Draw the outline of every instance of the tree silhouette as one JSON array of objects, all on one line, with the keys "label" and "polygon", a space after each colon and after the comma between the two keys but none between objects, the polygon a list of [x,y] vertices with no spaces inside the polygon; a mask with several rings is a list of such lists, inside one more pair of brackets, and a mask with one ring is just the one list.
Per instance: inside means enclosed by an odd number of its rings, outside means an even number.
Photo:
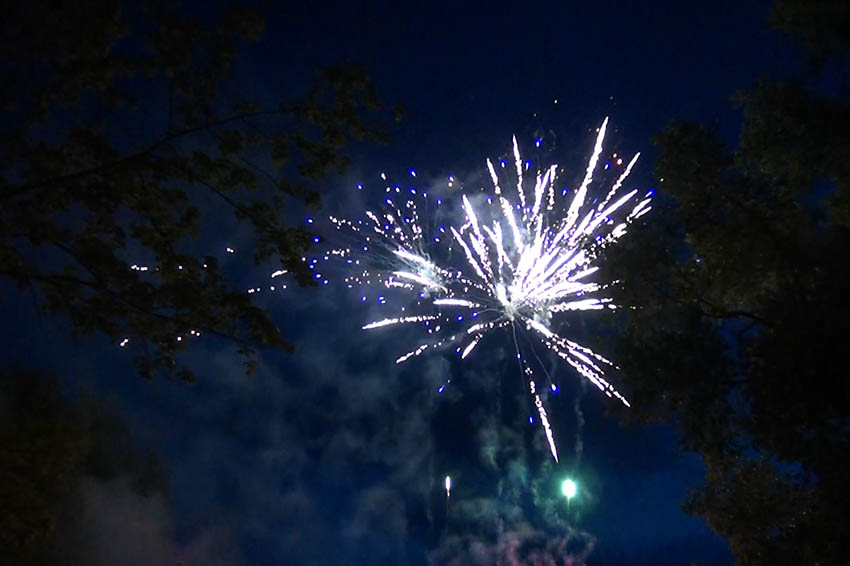
[{"label": "tree silhouette", "polygon": [[145,2],[140,9],[117,2],[86,1],[79,3],[26,2],[11,8],[2,21],[3,62],[0,101],[8,118],[0,130],[0,276],[37,295],[39,307],[69,318],[76,334],[102,333],[115,343],[128,338],[139,370],[146,377],[161,369],[192,380],[191,368],[178,366],[176,356],[195,332],[219,335],[237,343],[249,371],[254,365],[254,345],[291,349],[271,319],[223,275],[218,261],[198,245],[198,238],[227,226],[219,210],[229,209],[253,230],[255,262],[274,260],[304,285],[311,281],[300,258],[312,235],[281,221],[288,209],[318,205],[322,179],[346,169],[346,147],[353,141],[385,140],[379,104],[364,69],[351,65],[321,69],[310,91],[298,95],[296,84],[275,103],[236,96],[227,78],[244,41],[259,38],[263,19],[246,9],[230,9],[216,20],[188,16],[170,2]]},{"label": "tree silhouette", "polygon": [[847,295],[850,234],[850,99],[839,75],[829,73],[847,63],[850,9],[837,3],[784,0],[774,6],[774,18],[784,29],[801,34],[819,59],[806,78],[791,82],[764,80],[737,98],[745,113],[738,147],[730,152],[710,126],[674,122],[655,139],[661,153],[655,169],[662,195],[657,210],[620,250],[612,250],[608,265],[617,269],[624,286],[615,292],[621,304],[633,307],[625,316],[617,354],[636,409],[631,416],[646,421],[673,421],[681,425],[683,447],[699,452],[707,467],[706,482],[686,502],[686,511],[703,516],[711,527],[728,538],[739,565],[840,564],[850,555],[847,473],[850,469],[850,386],[847,381],[846,339],[850,332],[850,299]]},{"label": "tree silhouette", "polygon": [[4,564],[62,564],[85,563],[87,541],[83,540],[85,505],[83,487],[85,481],[105,483],[121,478],[127,478],[130,490],[140,498],[167,495],[166,475],[160,461],[154,453],[139,446],[125,423],[108,404],[96,400],[70,401],[60,392],[55,376],[31,371],[11,370],[0,374],[0,508],[0,555]]}]

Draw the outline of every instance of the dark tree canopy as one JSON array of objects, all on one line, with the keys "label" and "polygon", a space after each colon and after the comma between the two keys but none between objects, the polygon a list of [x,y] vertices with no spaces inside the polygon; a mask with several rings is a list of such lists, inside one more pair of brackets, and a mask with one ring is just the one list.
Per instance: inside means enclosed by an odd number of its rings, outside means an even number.
[{"label": "dark tree canopy", "polygon": [[[811,81],[781,82],[764,80],[738,97],[745,114],[737,149],[729,150],[710,127],[692,123],[674,123],[656,137],[660,153],[656,172],[662,197],[645,225],[633,231],[625,250],[612,250],[609,266],[616,266],[623,283],[616,299],[635,308],[627,314],[617,356],[636,408],[632,416],[645,421],[675,421],[681,425],[683,446],[699,452],[707,466],[706,483],[692,494],[685,507],[729,539],[739,565],[788,565],[843,564],[850,555],[850,513],[845,502],[850,501],[850,386],[845,351],[850,329],[850,298],[847,294],[850,252],[850,97],[840,84],[815,88]],[[783,0],[775,6],[775,20],[788,30],[802,34],[810,48],[846,63],[850,53],[846,26],[848,9],[837,4]],[[832,18],[823,16],[828,4],[834,5]]]},{"label": "dark tree canopy", "polygon": [[60,391],[55,376],[29,371],[12,370],[0,374],[0,509],[0,563],[36,565],[90,563],[83,533],[86,512],[82,489],[84,481],[104,483],[125,477],[129,482],[129,489],[140,498],[167,495],[167,484],[164,470],[158,458],[153,452],[138,445],[126,424],[109,405],[97,400],[69,401]]},{"label": "dark tree canopy", "polygon": [[235,94],[227,75],[245,41],[258,39],[264,23],[249,10],[235,9],[200,21],[187,17],[172,2],[146,1],[140,9],[117,1],[23,2],[9,7],[3,18],[0,97],[5,119],[0,131],[0,278],[14,281],[22,291],[34,293],[41,308],[68,317],[76,334],[103,333],[116,343],[128,337],[140,372],[147,377],[162,369],[191,380],[192,370],[177,365],[176,357],[192,331],[223,336],[237,343],[251,370],[254,345],[290,348],[269,316],[224,277],[218,263],[198,241],[201,235],[224,230],[222,207],[253,228],[255,262],[275,261],[303,284],[310,281],[300,257],[311,241],[308,232],[281,221],[291,206],[318,206],[322,179],[346,169],[345,149],[351,142],[384,140],[378,101],[365,71],[353,65],[322,69],[308,93],[282,92],[275,103]]}]

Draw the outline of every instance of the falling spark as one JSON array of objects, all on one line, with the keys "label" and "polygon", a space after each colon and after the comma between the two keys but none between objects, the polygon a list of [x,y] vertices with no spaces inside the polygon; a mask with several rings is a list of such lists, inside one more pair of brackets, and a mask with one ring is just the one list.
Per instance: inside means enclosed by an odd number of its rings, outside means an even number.
[{"label": "falling spark", "polygon": [[451,478],[448,474],[445,478],[445,487],[447,498],[449,498],[451,494],[451,484],[452,486]]},{"label": "falling spark", "polygon": [[536,391],[536,386],[534,380],[529,380],[529,388],[540,417],[541,425],[544,429],[551,452],[555,461],[558,462],[558,457],[553,434],[548,419],[548,417],[539,394]]},{"label": "falling spark", "polygon": [[[464,218],[462,224],[441,223],[444,207],[437,209],[427,202],[442,204],[442,200],[387,187],[383,208],[365,211],[365,218],[351,219],[329,217],[335,229],[354,239],[354,243],[329,250],[325,256],[344,261],[348,270],[343,282],[349,287],[374,285],[403,289],[415,298],[404,303],[403,316],[388,317],[362,326],[367,330],[404,324],[421,324],[429,338],[395,360],[400,364],[429,350],[453,347],[462,359],[469,357],[478,343],[497,331],[508,330],[554,460],[559,460],[553,434],[533,370],[525,358],[536,359],[533,341],[552,352],[603,392],[628,406],[628,401],[603,376],[611,362],[590,349],[559,335],[552,328],[554,314],[616,309],[605,291],[612,283],[591,280],[599,268],[600,252],[625,235],[630,224],[651,209],[652,190],[640,196],[637,188],[619,194],[640,154],[636,154],[621,171],[609,190],[593,201],[590,196],[598,170],[608,123],[607,117],[600,126],[583,178],[576,191],[556,190],[558,165],[534,171],[522,158],[516,137],[512,141],[513,168],[502,158],[497,169],[491,160],[486,161],[493,192],[479,206],[476,194],[462,193],[460,203]],[[380,305],[387,304],[384,295],[377,297]],[[547,374],[551,391],[558,391]],[[455,177],[449,177],[449,185],[457,184]],[[308,265],[312,270],[317,262],[314,258]],[[446,477],[447,495],[451,481]]]}]

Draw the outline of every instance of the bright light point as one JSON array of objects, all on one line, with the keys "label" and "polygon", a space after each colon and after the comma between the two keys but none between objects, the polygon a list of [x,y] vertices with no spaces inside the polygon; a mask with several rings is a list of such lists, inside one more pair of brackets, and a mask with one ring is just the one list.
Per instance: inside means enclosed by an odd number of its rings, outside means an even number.
[{"label": "bright light point", "polygon": [[573,498],[577,492],[577,485],[573,480],[568,478],[563,481],[561,488],[562,493],[568,500]]},{"label": "bright light point", "polygon": [[451,490],[451,486],[452,484],[450,476],[447,475],[445,478],[445,488],[448,494]]}]

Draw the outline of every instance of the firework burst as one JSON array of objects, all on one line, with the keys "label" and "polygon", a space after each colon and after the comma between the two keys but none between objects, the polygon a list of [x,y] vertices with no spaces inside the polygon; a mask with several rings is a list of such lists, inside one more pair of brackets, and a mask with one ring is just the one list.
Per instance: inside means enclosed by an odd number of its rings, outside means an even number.
[{"label": "firework burst", "polygon": [[[576,191],[557,190],[557,165],[531,172],[529,163],[522,160],[517,141],[513,139],[513,171],[503,159],[498,168],[488,159],[486,163],[492,187],[489,194],[461,195],[462,223],[447,226],[439,224],[441,200],[413,188],[387,187],[384,204],[378,212],[368,211],[358,220],[330,217],[336,229],[353,237],[354,244],[331,249],[325,254],[346,262],[348,269],[344,282],[349,286],[378,285],[411,293],[413,298],[393,316],[363,325],[365,331],[404,324],[422,325],[427,338],[396,359],[399,364],[431,351],[452,346],[463,360],[486,338],[500,330],[511,336],[520,369],[525,378],[554,460],[558,460],[554,437],[527,352],[534,354],[533,341],[538,341],[610,397],[615,397],[628,406],[628,401],[605,379],[603,367],[612,366],[611,362],[595,352],[552,331],[553,317],[560,313],[617,308],[604,293],[610,283],[592,281],[600,251],[623,237],[630,223],[650,210],[651,191],[639,196],[638,189],[619,194],[639,155],[634,155],[602,198],[589,199],[608,123],[607,117],[600,127],[583,179]],[[557,388],[539,364],[553,391]],[[511,171],[511,181],[505,181],[503,172]],[[449,187],[457,182],[450,176]],[[317,258],[308,266],[315,269]]]}]

